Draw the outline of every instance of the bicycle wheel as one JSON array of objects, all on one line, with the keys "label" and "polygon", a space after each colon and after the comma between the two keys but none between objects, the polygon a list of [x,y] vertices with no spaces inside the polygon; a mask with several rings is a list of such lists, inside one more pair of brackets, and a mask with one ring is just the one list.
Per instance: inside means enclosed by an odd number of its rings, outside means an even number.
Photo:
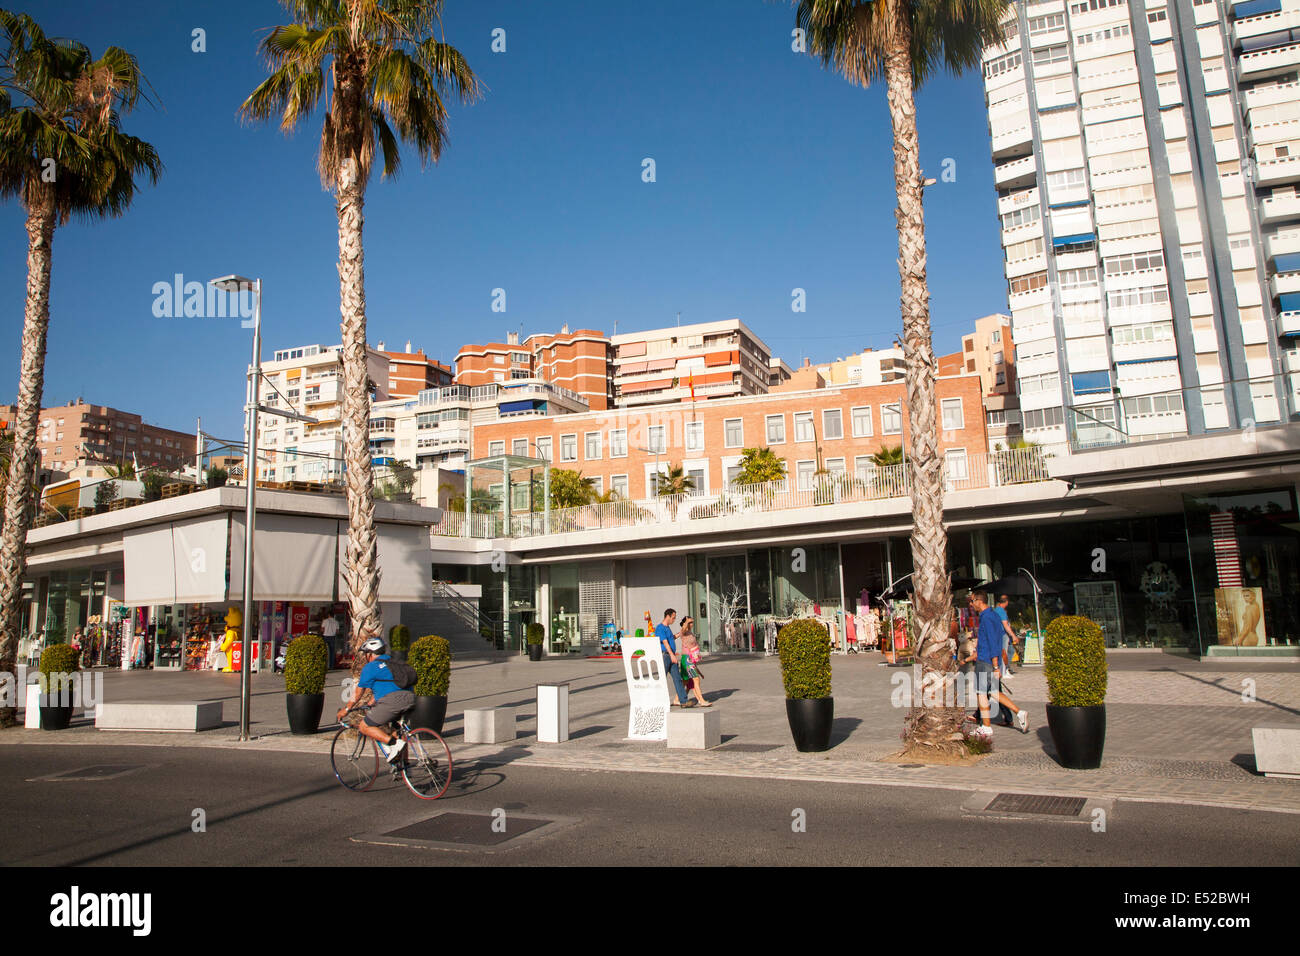
[{"label": "bicycle wheel", "polygon": [[368,790],[378,777],[380,762],[379,751],[374,741],[353,728],[345,726],[338,731],[331,745],[331,762],[334,774],[341,784],[350,790],[361,792]]},{"label": "bicycle wheel", "polygon": [[452,776],[452,760],[450,750],[443,738],[435,732],[426,728],[414,728],[407,735],[408,750],[403,768],[403,775],[408,787],[416,796],[426,800],[438,799],[447,790]]}]

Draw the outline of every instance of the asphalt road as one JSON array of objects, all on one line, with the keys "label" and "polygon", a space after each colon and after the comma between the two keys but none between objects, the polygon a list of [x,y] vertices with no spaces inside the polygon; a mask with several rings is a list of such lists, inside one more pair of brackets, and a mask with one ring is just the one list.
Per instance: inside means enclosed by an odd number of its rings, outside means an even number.
[{"label": "asphalt road", "polygon": [[[979,865],[993,856],[1003,865],[1293,866],[1300,857],[1300,829],[1291,815],[1162,804],[1118,803],[1107,812],[1105,833],[1088,824],[1041,817],[992,818],[962,811],[969,793],[926,789],[644,773],[578,772],[505,765],[464,766],[441,801],[420,802],[399,782],[382,779],[369,794],[352,794],[336,784],[324,755],[247,753],[211,748],[31,746],[0,747],[0,865],[374,866],[447,865]],[[459,820],[459,838],[475,841],[455,849],[393,844],[392,833],[445,812],[480,815]],[[93,766],[108,766],[121,775],[85,780],[37,779]],[[794,831],[802,810],[805,832]],[[199,809],[206,828],[195,832]],[[555,822],[541,831],[536,818]]]}]

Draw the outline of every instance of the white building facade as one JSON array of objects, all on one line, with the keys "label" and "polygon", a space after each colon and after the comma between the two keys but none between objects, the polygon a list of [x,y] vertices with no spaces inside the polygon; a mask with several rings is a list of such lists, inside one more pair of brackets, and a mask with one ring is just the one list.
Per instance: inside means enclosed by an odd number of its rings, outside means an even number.
[{"label": "white building facade", "polygon": [[1045,443],[1065,441],[1085,447],[1209,432],[1291,419],[1300,404],[1300,206],[1300,0],[1048,0],[1018,0],[1003,44],[985,50],[984,75],[1025,438]]}]

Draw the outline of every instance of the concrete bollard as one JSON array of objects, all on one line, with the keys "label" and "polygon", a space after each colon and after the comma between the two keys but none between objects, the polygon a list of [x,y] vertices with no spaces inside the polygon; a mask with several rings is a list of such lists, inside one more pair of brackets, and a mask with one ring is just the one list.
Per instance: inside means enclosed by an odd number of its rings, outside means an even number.
[{"label": "concrete bollard", "polygon": [[721,745],[721,716],[717,709],[698,709],[682,710],[678,709],[670,712],[668,720],[668,736],[667,745],[669,749],[709,749]]},{"label": "concrete bollard", "polygon": [[469,744],[510,742],[516,738],[516,707],[496,707],[494,708],[468,709],[464,712],[464,741]]},{"label": "concrete bollard", "polygon": [[568,682],[537,684],[537,738],[539,742],[552,743],[561,743],[569,740],[569,710],[568,706],[569,686]]}]

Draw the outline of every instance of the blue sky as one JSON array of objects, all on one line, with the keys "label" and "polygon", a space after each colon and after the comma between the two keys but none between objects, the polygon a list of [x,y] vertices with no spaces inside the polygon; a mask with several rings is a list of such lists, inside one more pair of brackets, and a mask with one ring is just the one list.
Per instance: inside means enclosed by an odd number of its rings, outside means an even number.
[{"label": "blue sky", "polygon": [[[449,363],[460,345],[572,326],[626,332],[674,324],[740,317],[791,365],[891,344],[900,326],[890,129],[883,88],[863,91],[791,49],[792,7],[762,0],[673,0],[644,4],[588,0],[448,0],[445,31],[489,89],[475,106],[450,105],[450,138],[441,162],[422,171],[411,150],[397,179],[371,182],[365,210],[369,339],[400,348],[406,341]],[[315,170],[319,115],[290,139],[276,127],[241,124],[237,106],[266,74],[256,46],[265,29],[288,19],[274,0],[138,0],[109,6],[98,0],[50,0],[23,5],[51,35],[76,37],[97,53],[112,43],[135,53],[162,103],[125,116],[122,127],[154,144],[167,168],[157,187],[145,187],[124,219],[59,228],[55,237],[45,404],[84,399],[142,413],[149,422],[189,431],[202,416],[205,431],[232,438],[242,435],[243,376],[251,335],[236,319],[154,317],[152,286],[181,274],[190,282],[233,272],[264,278],[264,349],[339,341],[336,218]],[[939,179],[946,159],[956,178],[927,190],[929,270],[936,349],[953,352],[976,317],[1007,308],[981,80],[974,74],[935,79],[918,97],[923,168]],[[0,402],[15,395],[26,277],[24,214],[14,201],[1,208]],[[806,289],[807,312],[790,311],[794,288]],[[495,288],[506,289],[506,313],[491,311]],[[490,51],[495,28],[505,29],[506,52]],[[642,182],[642,160],[655,160],[656,182]],[[206,52],[192,51],[194,29],[205,30]]]}]

